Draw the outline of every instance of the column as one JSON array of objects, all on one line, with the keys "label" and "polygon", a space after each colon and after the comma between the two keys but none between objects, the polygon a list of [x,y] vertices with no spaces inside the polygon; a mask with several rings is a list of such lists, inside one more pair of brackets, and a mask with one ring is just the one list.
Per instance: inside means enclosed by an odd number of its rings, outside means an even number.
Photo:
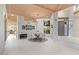
[{"label": "column", "polygon": [[58,13],[56,12],[57,13],[53,13],[51,16],[51,21],[50,19],[51,24],[50,22],[51,26],[51,38],[54,40],[56,40],[58,35],[58,24],[57,19]]},{"label": "column", "polygon": [[20,34],[24,33],[23,32],[22,25],[25,25],[24,21],[24,17],[22,16],[17,16],[17,32],[16,33],[17,37],[16,35],[17,39],[20,39]]},{"label": "column", "polygon": [[0,55],[4,49],[5,39],[6,39],[5,36],[5,16],[6,10],[5,5],[0,5]]}]

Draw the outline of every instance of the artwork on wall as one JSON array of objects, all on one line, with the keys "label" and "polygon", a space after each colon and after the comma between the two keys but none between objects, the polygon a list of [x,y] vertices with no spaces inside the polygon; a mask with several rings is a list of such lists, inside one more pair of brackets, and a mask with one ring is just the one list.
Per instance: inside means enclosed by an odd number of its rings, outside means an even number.
[{"label": "artwork on wall", "polygon": [[44,28],[44,33],[49,34],[50,34],[50,27],[46,27],[48,28]]},{"label": "artwork on wall", "polygon": [[46,21],[44,21],[44,26],[50,26],[50,20]]},{"label": "artwork on wall", "polygon": [[25,30],[31,30],[35,29],[35,26],[31,25],[22,25],[22,29]]},{"label": "artwork on wall", "polygon": [[44,33],[49,34],[50,34],[50,20],[46,20],[48,21],[44,21]]},{"label": "artwork on wall", "polygon": [[22,25],[22,29],[24,30],[25,29],[25,25]]}]

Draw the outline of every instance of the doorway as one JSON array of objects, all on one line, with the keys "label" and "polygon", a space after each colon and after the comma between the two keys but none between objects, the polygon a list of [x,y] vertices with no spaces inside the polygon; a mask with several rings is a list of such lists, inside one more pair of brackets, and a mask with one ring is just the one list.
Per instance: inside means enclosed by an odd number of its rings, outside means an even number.
[{"label": "doorway", "polygon": [[[6,32],[6,40],[8,41],[9,40],[16,39],[16,28],[17,30],[16,22],[17,24],[16,19],[14,21],[13,18],[10,18],[7,13],[6,17],[6,21],[5,22],[6,26],[5,24],[6,30],[5,34]],[[10,16],[13,17],[15,16]]]},{"label": "doorway", "polygon": [[68,18],[59,18],[58,25],[58,36],[69,36],[69,22]]}]

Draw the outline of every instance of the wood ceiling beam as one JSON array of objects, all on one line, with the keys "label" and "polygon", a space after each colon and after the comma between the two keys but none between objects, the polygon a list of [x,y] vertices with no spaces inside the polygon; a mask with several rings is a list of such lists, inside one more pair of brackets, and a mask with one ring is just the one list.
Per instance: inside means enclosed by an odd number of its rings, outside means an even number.
[{"label": "wood ceiling beam", "polygon": [[42,8],[48,10],[52,12],[53,12],[56,11],[51,9],[38,4],[34,4],[34,5]]}]

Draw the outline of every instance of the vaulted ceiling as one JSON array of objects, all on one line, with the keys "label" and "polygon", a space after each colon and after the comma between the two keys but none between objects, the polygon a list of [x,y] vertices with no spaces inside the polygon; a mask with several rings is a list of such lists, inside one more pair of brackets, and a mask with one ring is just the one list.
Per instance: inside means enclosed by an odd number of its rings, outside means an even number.
[{"label": "vaulted ceiling", "polygon": [[[25,20],[29,20],[38,18],[48,16],[52,13],[62,10],[71,6],[73,5],[70,4],[8,4],[7,6],[6,4],[7,14],[7,15],[9,19],[14,21],[15,19],[16,21],[16,17],[17,15],[24,16]],[[14,14],[13,15],[13,16],[10,15]]]}]

